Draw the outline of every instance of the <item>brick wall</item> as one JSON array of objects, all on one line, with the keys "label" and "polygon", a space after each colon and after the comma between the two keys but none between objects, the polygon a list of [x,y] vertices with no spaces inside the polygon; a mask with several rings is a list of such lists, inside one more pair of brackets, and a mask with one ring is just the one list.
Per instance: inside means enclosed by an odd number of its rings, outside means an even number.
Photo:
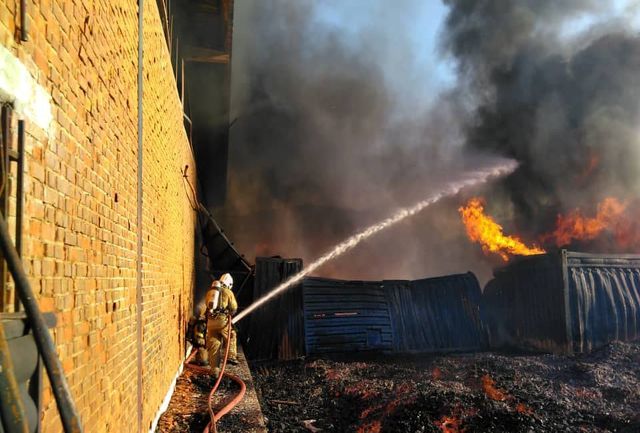
[{"label": "brick wall", "polygon": [[[24,65],[33,82],[50,97],[51,126],[23,107],[27,128],[24,226],[24,262],[43,311],[55,311],[58,322],[52,333],[86,432],[133,432],[138,430],[137,250],[137,140],[137,3],[130,0],[56,0],[28,1],[29,42],[18,41],[19,1],[7,0],[0,2],[0,47]],[[155,1],[147,0],[144,15],[144,81],[142,269],[142,431],[147,431],[184,355],[184,323],[192,303],[195,216],[188,200],[189,192],[181,173],[188,164],[188,175],[194,183],[194,161],[183,126],[182,111]],[[44,389],[43,432],[62,431],[52,394]],[[10,216],[15,214],[15,199],[11,204]],[[11,293],[4,300],[10,305]]]}]

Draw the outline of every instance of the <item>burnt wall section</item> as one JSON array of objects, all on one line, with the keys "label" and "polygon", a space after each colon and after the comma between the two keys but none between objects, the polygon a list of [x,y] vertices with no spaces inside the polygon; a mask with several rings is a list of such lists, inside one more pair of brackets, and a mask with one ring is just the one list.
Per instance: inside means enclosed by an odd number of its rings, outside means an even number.
[{"label": "burnt wall section", "polygon": [[[293,359],[304,355],[304,332],[302,290],[302,286],[295,286],[258,309],[252,314],[240,323],[240,338],[245,342],[244,346],[246,355],[251,359]],[[290,259],[258,257],[256,262],[253,292],[253,300],[257,300],[281,283],[302,270],[302,259]]]},{"label": "burnt wall section", "polygon": [[520,349],[562,353],[587,352],[615,340],[634,340],[640,335],[640,256],[620,255],[599,255],[563,251],[526,258],[497,271],[493,280],[489,282],[483,295],[483,318],[492,347],[512,346]]},{"label": "burnt wall section", "polygon": [[[480,286],[474,273],[462,274],[411,281],[350,281],[311,277],[305,278],[301,285],[286,292],[257,310],[240,324],[246,351],[251,359],[291,359],[304,355],[315,355],[329,353],[378,352],[395,353],[444,352],[478,350],[487,347],[480,318]],[[300,259],[257,258],[253,299],[256,300],[302,269],[302,263]]]},{"label": "burnt wall section", "polygon": [[548,254],[524,258],[503,269],[496,270],[494,279],[488,282],[483,294],[482,303],[482,314],[490,345],[494,347],[516,347],[553,352],[562,352],[567,350],[569,343],[567,328],[566,301],[564,288],[564,279],[561,263],[562,257],[558,254]]}]

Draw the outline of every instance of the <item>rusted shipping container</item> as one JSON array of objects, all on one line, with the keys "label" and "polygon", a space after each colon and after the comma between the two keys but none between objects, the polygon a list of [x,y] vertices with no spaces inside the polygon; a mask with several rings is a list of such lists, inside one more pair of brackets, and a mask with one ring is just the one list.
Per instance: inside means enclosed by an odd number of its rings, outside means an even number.
[{"label": "rusted shipping container", "polygon": [[562,353],[586,352],[615,340],[632,340],[640,337],[640,256],[628,255],[603,255],[579,253],[562,250],[557,252],[524,258],[494,273],[495,278],[488,283],[483,293],[482,314],[490,345],[494,347],[510,346],[528,350]]}]

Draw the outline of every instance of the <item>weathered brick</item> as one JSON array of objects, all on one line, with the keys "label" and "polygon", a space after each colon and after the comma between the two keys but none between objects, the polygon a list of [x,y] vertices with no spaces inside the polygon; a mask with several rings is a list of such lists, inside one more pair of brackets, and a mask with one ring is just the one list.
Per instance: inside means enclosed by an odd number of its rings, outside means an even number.
[{"label": "weathered brick", "polygon": [[[135,432],[138,406],[137,391],[136,265],[137,261],[137,3],[124,0],[97,0],[93,2],[46,0],[28,3],[31,40],[17,48],[15,18],[20,7],[17,0],[0,1],[0,42],[18,56],[52,97],[55,137],[27,122],[24,257],[25,266],[43,309],[55,311],[59,320],[53,336],[87,432]],[[144,317],[143,368],[143,430],[150,423],[181,361],[184,323],[179,323],[177,317],[186,318],[191,308],[194,216],[186,197],[180,172],[185,165],[195,166],[185,131],[170,60],[155,2],[145,2],[144,162],[143,257]],[[60,431],[59,418],[49,388],[45,385],[42,424],[44,433]],[[195,184],[194,171],[190,170],[191,182]]]},{"label": "weathered brick", "polygon": [[46,222],[41,225],[41,233],[42,239],[47,240],[53,240],[55,237],[55,227],[53,223]]},{"label": "weathered brick", "polygon": [[56,190],[48,186],[44,186],[44,203],[46,204],[50,204],[56,206],[57,206],[58,202],[59,194]]},{"label": "weathered brick", "polygon": [[42,201],[36,200],[29,200],[27,203],[26,210],[27,214],[36,219],[42,219],[44,216],[44,205]]},{"label": "weathered brick", "polygon": [[56,266],[56,262],[51,259],[46,259],[42,261],[42,275],[46,277],[51,277],[55,274]]},{"label": "weathered brick", "polygon": [[52,311],[54,310],[54,300],[52,297],[46,298],[41,297],[38,301],[40,309],[45,312]]},{"label": "weathered brick", "polygon": [[41,164],[37,163],[33,163],[29,164],[28,169],[29,175],[40,182],[44,182],[44,168]]}]

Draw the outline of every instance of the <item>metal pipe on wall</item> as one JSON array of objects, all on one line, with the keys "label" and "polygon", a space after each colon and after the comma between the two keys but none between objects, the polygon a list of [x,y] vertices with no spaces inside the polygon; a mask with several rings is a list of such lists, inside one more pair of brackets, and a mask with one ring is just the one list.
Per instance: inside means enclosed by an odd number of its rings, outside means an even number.
[{"label": "metal pipe on wall", "polygon": [[[12,109],[10,105],[3,105],[0,120],[1,135],[0,146],[0,213],[5,219],[8,214],[8,201],[9,193],[8,176],[10,160],[9,154],[12,140],[11,133],[11,125]],[[4,312],[8,311],[9,303],[9,299],[6,292],[7,286],[6,263],[0,254],[0,291],[1,295],[0,308]]]},{"label": "metal pipe on wall", "polygon": [[20,38],[22,42],[27,41],[29,40],[27,27],[27,13],[26,9],[27,7],[26,2],[27,4],[26,0],[21,0],[20,7],[21,7],[20,16]]},{"label": "metal pipe on wall", "polygon": [[[25,145],[25,122],[21,118],[18,122],[17,175],[16,200],[16,216],[15,239],[15,245],[17,253],[21,257],[22,253],[23,212],[24,202],[24,177]],[[21,304],[18,296],[15,296],[14,303],[14,307],[15,311],[20,311],[21,307]]]},{"label": "metal pipe on wall", "polygon": [[18,154],[17,165],[17,179],[16,202],[16,239],[15,244],[18,255],[22,256],[22,232],[23,216],[24,194],[24,183],[25,137],[25,127],[24,120],[18,120],[18,139],[17,150]]},{"label": "metal pipe on wall", "polygon": [[143,314],[142,289],[142,235],[142,219],[143,187],[142,189],[143,173],[143,80],[143,47],[144,41],[143,24],[144,0],[138,0],[138,96],[138,134],[137,189],[137,221],[136,225],[137,237],[136,293],[137,359],[137,402],[138,406],[137,421],[137,431],[140,433],[143,431],[143,360],[143,344],[142,340],[143,336],[142,323]]}]

